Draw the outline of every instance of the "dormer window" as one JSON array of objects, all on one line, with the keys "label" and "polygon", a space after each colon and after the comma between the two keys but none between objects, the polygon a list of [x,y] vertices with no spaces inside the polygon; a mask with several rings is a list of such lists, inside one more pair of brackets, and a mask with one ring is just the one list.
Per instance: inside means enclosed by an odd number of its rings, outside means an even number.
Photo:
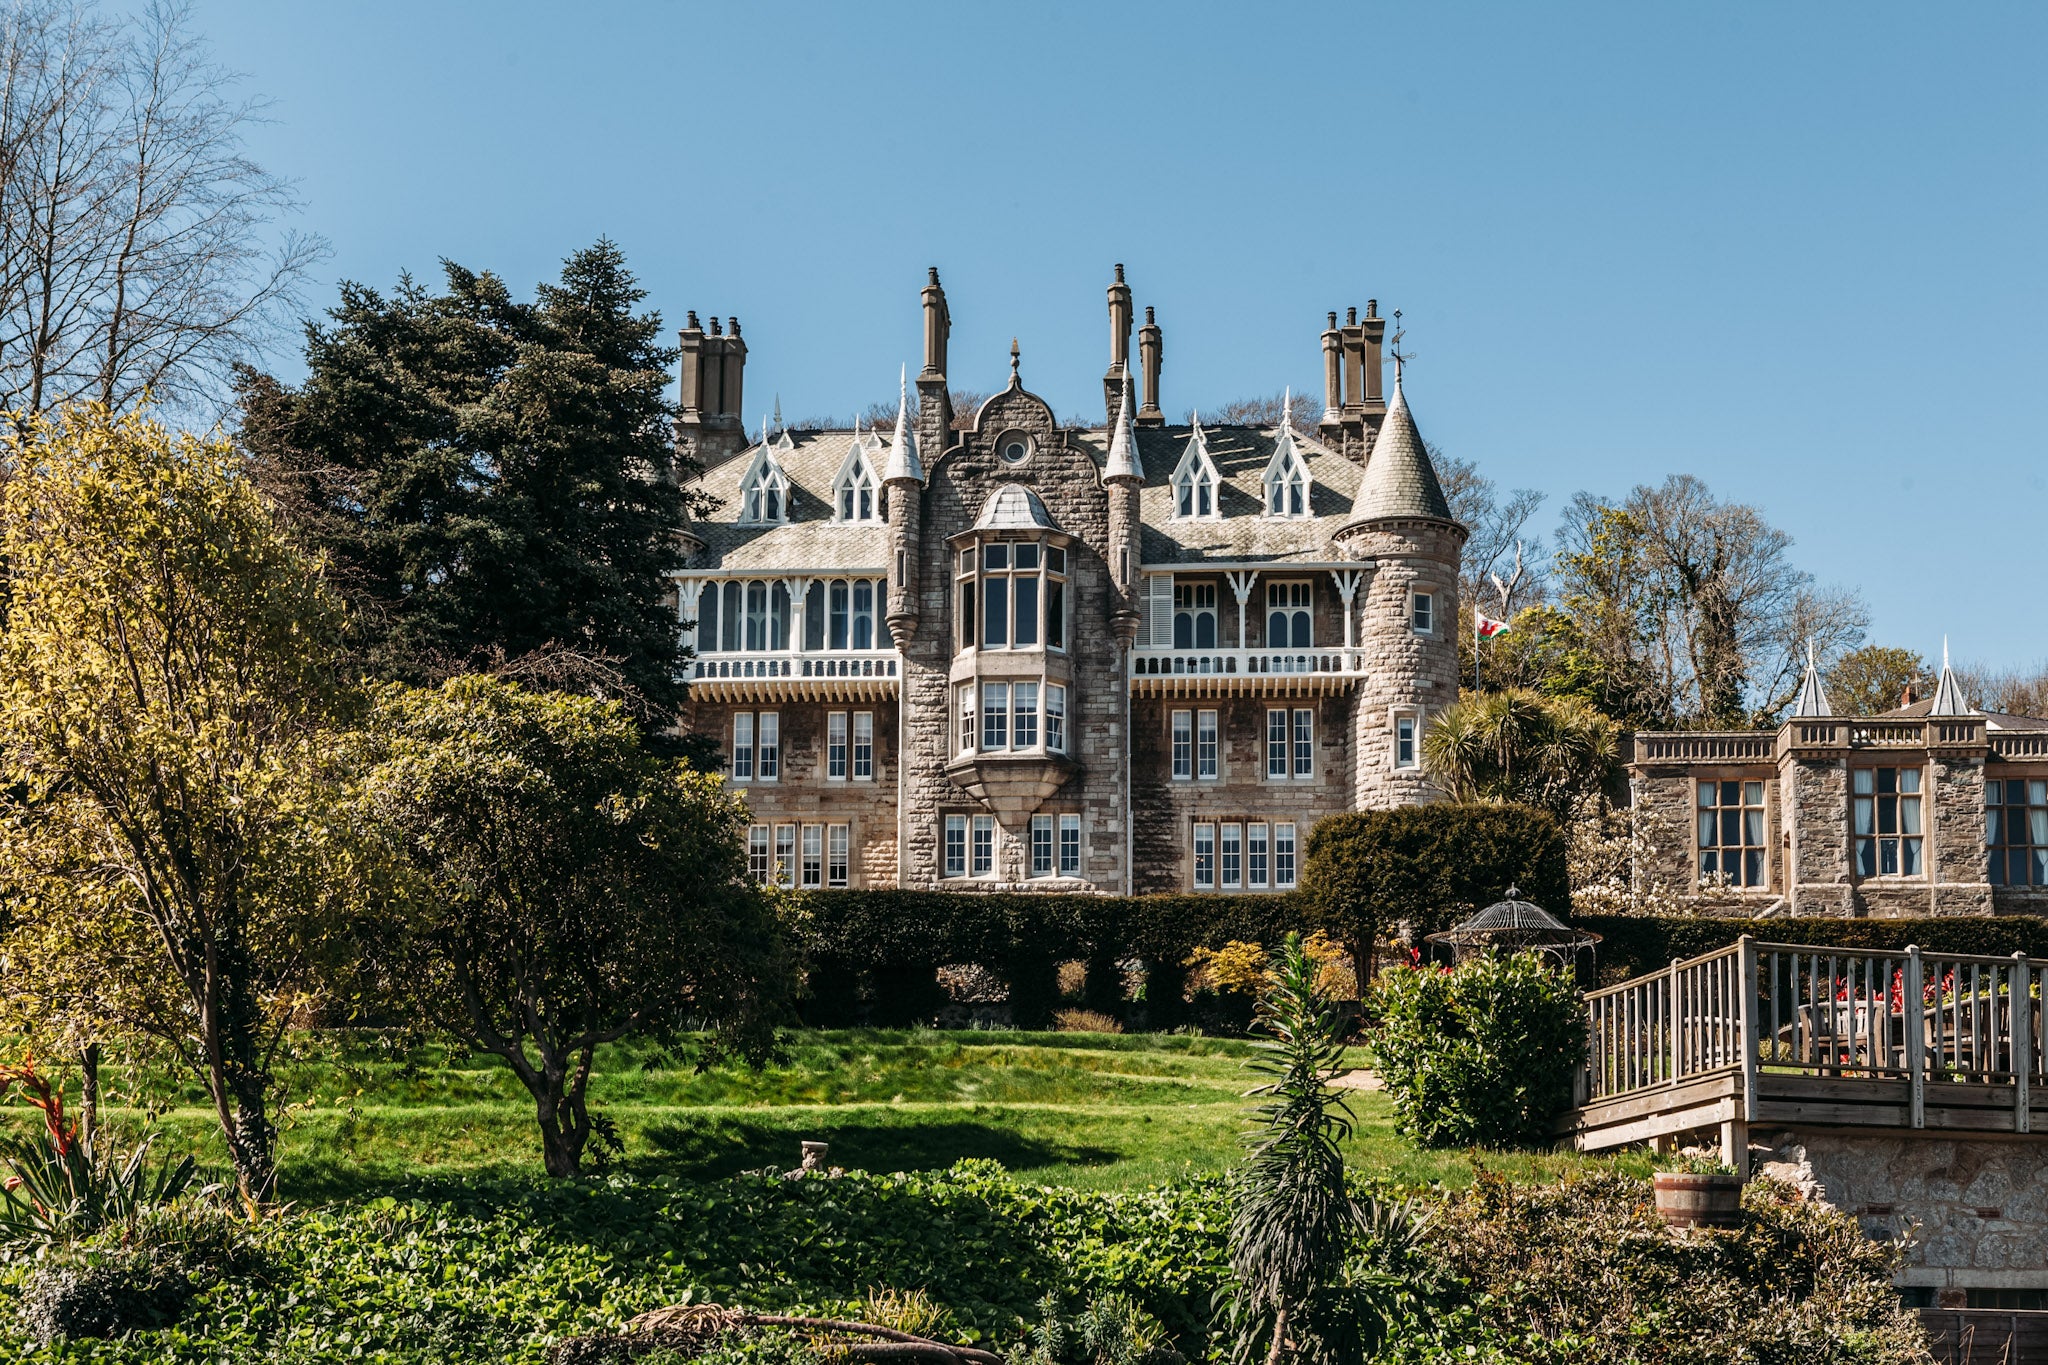
[{"label": "dormer window", "polygon": [[1174,519],[1214,519],[1220,515],[1218,500],[1218,474],[1207,450],[1205,437],[1197,418],[1180,462],[1172,477],[1175,501]]},{"label": "dormer window", "polygon": [[786,522],[789,518],[787,477],[764,443],[740,483],[741,524],[776,524]]},{"label": "dormer window", "polygon": [[880,511],[879,484],[865,438],[857,435],[835,483],[835,519],[844,523],[868,523],[878,521]]},{"label": "dormer window", "polygon": [[1294,441],[1291,431],[1284,426],[1264,475],[1266,515],[1277,518],[1306,518],[1309,514],[1310,480],[1307,467]]}]

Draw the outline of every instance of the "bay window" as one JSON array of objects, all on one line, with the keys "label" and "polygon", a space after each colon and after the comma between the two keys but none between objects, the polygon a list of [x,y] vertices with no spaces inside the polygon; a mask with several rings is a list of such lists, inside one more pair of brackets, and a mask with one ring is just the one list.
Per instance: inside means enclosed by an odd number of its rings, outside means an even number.
[{"label": "bay window", "polygon": [[1035,541],[990,541],[961,549],[956,556],[957,638],[959,649],[1066,649],[1067,548]]}]

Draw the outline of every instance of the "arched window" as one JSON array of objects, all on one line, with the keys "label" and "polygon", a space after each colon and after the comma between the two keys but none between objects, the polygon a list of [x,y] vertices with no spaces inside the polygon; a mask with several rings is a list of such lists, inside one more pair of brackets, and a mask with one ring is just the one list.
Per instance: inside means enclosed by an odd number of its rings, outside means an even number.
[{"label": "arched window", "polygon": [[1310,480],[1307,468],[1289,428],[1283,425],[1274,454],[1264,474],[1266,513],[1269,517],[1303,518],[1309,515]]},{"label": "arched window", "polygon": [[1306,581],[1270,582],[1267,586],[1268,608],[1266,644],[1268,649],[1312,648],[1312,584]]},{"label": "arched window", "polygon": [[1174,587],[1174,649],[1213,649],[1217,643],[1217,589],[1215,583],[1189,583],[1175,582]]},{"label": "arched window", "polygon": [[1175,519],[1213,519],[1219,516],[1217,471],[1207,451],[1206,439],[1197,418],[1182,457],[1171,479],[1175,494],[1174,515]]},{"label": "arched window", "polygon": [[788,478],[766,445],[759,449],[741,482],[740,491],[740,520],[742,524],[779,524],[789,520]]},{"label": "arched window", "polygon": [[875,473],[867,438],[856,433],[851,447],[834,484],[835,519],[845,523],[870,523],[880,519],[879,483]]}]

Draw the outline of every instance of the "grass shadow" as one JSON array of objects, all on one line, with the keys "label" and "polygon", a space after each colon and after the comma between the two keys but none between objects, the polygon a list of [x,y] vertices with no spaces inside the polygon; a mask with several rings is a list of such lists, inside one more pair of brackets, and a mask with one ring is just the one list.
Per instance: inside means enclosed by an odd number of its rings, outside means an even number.
[{"label": "grass shadow", "polygon": [[655,1154],[633,1159],[632,1168],[689,1179],[712,1179],[762,1167],[789,1169],[797,1165],[799,1140],[820,1140],[830,1144],[828,1165],[886,1173],[942,1169],[964,1159],[991,1159],[1013,1171],[1061,1165],[1104,1166],[1124,1155],[1111,1149],[1037,1139],[1000,1126],[958,1121],[921,1121],[887,1118],[767,1123],[721,1115],[702,1119],[648,1125],[641,1136]]}]

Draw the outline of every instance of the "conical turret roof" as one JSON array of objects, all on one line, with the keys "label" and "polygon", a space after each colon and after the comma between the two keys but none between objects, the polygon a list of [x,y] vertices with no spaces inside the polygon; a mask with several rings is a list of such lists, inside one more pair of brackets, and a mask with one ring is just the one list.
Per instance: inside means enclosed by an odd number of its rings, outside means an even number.
[{"label": "conical turret roof", "polygon": [[1822,685],[1812,644],[1809,640],[1808,660],[1800,689],[1791,712],[1792,717],[1825,717],[1833,715],[1831,705]]},{"label": "conical turret roof", "polygon": [[1135,439],[1129,381],[1127,377],[1123,383],[1122,401],[1117,422],[1102,477],[1105,482],[1119,478],[1128,478],[1142,482],[1144,476],[1141,459]]},{"label": "conical turret roof", "polygon": [[909,428],[907,417],[907,364],[900,375],[899,408],[895,428],[883,477],[885,483],[905,478],[922,482],[924,477],[914,437]]},{"label": "conical turret roof", "polygon": [[1959,716],[1976,714],[1965,702],[1961,689],[1954,677],[1950,667],[1947,641],[1945,636],[1943,644],[1943,660],[1936,691],[1928,714],[1932,716]]},{"label": "conical turret roof", "polygon": [[1400,380],[1397,376],[1386,416],[1370,452],[1365,472],[1352,506],[1351,521],[1356,522],[1385,518],[1429,518],[1452,521],[1448,503],[1407,405]]}]

